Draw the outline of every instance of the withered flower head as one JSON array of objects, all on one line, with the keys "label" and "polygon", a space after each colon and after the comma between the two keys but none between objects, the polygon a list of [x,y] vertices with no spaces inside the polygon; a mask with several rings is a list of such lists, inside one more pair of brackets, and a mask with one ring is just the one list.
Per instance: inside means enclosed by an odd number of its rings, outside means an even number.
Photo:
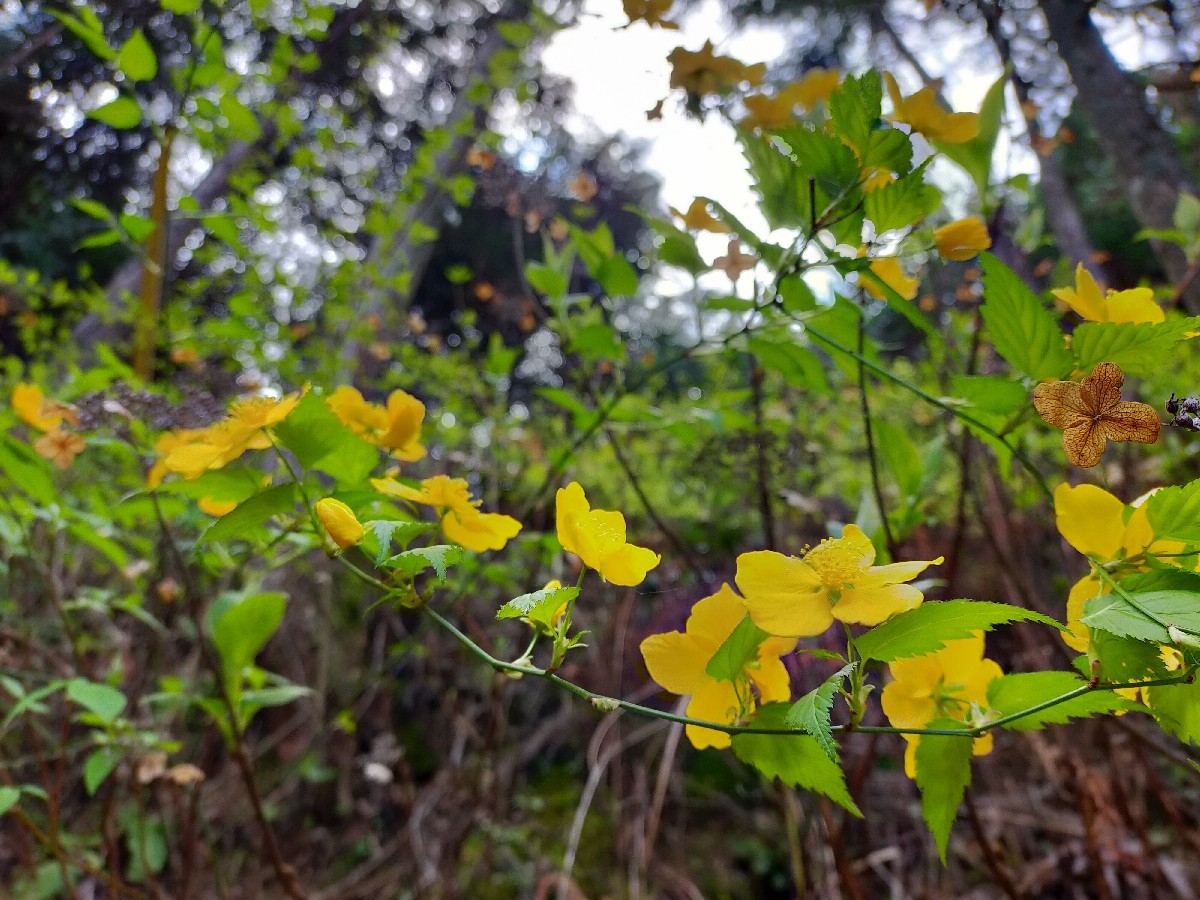
[{"label": "withered flower head", "polygon": [[1084,468],[1096,465],[1102,456],[1107,440],[1152,443],[1157,440],[1161,423],[1154,408],[1142,402],[1122,402],[1120,389],[1124,380],[1124,372],[1114,363],[1102,362],[1080,383],[1068,381],[1049,382],[1038,385],[1034,392],[1034,405],[1039,414],[1048,424],[1064,430],[1063,444],[1068,460],[1073,464]]}]

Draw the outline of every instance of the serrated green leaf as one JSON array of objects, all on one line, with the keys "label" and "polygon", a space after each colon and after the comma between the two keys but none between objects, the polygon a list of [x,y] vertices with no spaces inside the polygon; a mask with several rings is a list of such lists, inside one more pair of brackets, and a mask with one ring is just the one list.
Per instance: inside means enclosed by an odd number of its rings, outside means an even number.
[{"label": "serrated green leaf", "polygon": [[83,678],[74,678],[66,683],[66,696],[73,702],[89,711],[106,723],[112,723],[126,707],[127,699],[121,691],[107,684],[92,682]]},{"label": "serrated green leaf", "polygon": [[141,123],[141,113],[139,105],[134,99],[124,96],[120,96],[99,107],[88,112],[87,116],[119,130],[125,130],[133,128]]},{"label": "serrated green leaf", "polygon": [[869,70],[859,77],[847,76],[839,88],[828,97],[828,110],[833,127],[837,134],[861,152],[868,147],[871,134],[878,123],[881,115],[882,89],[878,72]]},{"label": "serrated green leaf", "polygon": [[296,509],[295,485],[289,482],[269,488],[243,501],[233,510],[211,524],[197,539],[197,545],[240,537],[262,525],[275,516],[292,512]]},{"label": "serrated green leaf", "polygon": [[1166,685],[1147,688],[1147,704],[1158,723],[1163,730],[1190,744],[1200,743],[1200,680],[1191,684]]},{"label": "serrated green leaf", "polygon": [[[777,778],[783,783],[826,796],[860,819],[862,814],[849,793],[841,766],[830,760],[816,739],[810,735],[738,734],[732,737],[732,748],[738,759],[754,768],[768,778]],[[785,728],[783,722],[788,710],[788,704],[770,703],[760,708],[751,724],[766,728]]]},{"label": "serrated green leaf", "polygon": [[1087,626],[1121,636],[1163,644],[1175,643],[1166,628],[1161,622],[1192,635],[1200,635],[1200,593],[1189,590],[1125,591],[1129,599],[1116,592],[1087,601],[1084,606],[1085,613],[1081,620]]},{"label": "serrated green leaf", "polygon": [[[973,740],[968,737],[933,735],[921,735],[916,751],[916,782],[921,794],[922,816],[936,842],[941,860],[945,862],[949,836],[966,789],[970,783],[970,765],[973,754]],[[930,723],[927,727],[937,729],[966,729],[965,724],[951,719],[939,719]]]},{"label": "serrated green leaf", "polygon": [[980,631],[987,632],[999,625],[1019,621],[1037,621],[1059,629],[1063,627],[1053,619],[1040,613],[1002,603],[959,599],[939,602],[929,601],[914,609],[895,616],[857,638],[854,646],[863,658],[887,662],[924,655],[942,649],[947,641],[965,639]]},{"label": "serrated green leaf", "polygon": [[410,549],[384,560],[383,566],[400,571],[412,577],[430,567],[434,569],[439,580],[444,579],[448,567],[458,562],[463,556],[464,551],[460,547],[449,545],[436,545],[428,547]]},{"label": "serrated green leaf", "polygon": [[1037,381],[1062,377],[1073,369],[1074,361],[1054,316],[1011,269],[990,253],[983,252],[980,256],[984,277],[984,302],[980,310],[996,350],[1017,371]]},{"label": "serrated green leaf", "polygon": [[872,131],[868,138],[866,149],[862,151],[862,166],[864,171],[876,168],[904,173],[911,169],[913,148],[909,135],[899,129],[887,127]]},{"label": "serrated green leaf", "polygon": [[1174,540],[1187,542],[1200,541],[1200,479],[1184,485],[1162,488],[1151,495],[1145,503],[1147,516],[1155,537],[1157,541]]},{"label": "serrated green leaf", "polygon": [[130,81],[137,82],[147,81],[154,78],[158,70],[157,56],[141,29],[137,28],[121,47],[117,54],[116,65]]},{"label": "serrated green leaf", "polygon": [[925,164],[923,164],[911,173],[868,192],[864,198],[864,210],[866,215],[874,224],[878,233],[915,226],[937,208],[941,200],[941,192],[935,187],[924,182]]},{"label": "serrated green leaf", "polygon": [[[1008,674],[988,684],[988,705],[1001,716],[1007,716],[1031,708],[1085,686],[1089,683],[1075,673],[1062,671],[1037,672]],[[1074,718],[1085,718],[1118,710],[1138,707],[1137,705],[1108,690],[1093,690],[1058,704],[1020,718],[1001,727],[1012,730],[1038,730],[1049,724],[1063,724]]]},{"label": "serrated green leaf", "polygon": [[740,621],[730,634],[718,648],[706,666],[706,675],[717,680],[734,682],[740,679],[748,665],[756,661],[760,645],[769,636],[766,632],[756,626],[747,614]]},{"label": "serrated green leaf", "polygon": [[389,555],[393,541],[406,545],[414,538],[431,530],[434,525],[425,522],[394,520],[373,520],[365,523],[364,527],[373,535],[378,547],[374,561],[377,566],[381,566]]},{"label": "serrated green leaf", "polygon": [[497,612],[497,619],[504,620],[519,618],[526,618],[550,630],[554,625],[554,619],[559,610],[567,603],[578,596],[580,590],[574,585],[554,588],[547,588],[519,596],[505,603]]},{"label": "serrated green leaf", "polygon": [[827,679],[819,686],[791,705],[784,719],[786,727],[800,729],[813,736],[831,761],[838,763],[837,747],[833,739],[831,727],[831,714],[835,695],[844,680],[857,667],[857,663],[849,663]]},{"label": "serrated green leaf", "polygon": [[1100,362],[1111,362],[1119,366],[1129,376],[1150,376],[1161,370],[1162,361],[1173,353],[1178,344],[1187,339],[1185,334],[1200,330],[1200,316],[1157,323],[1085,323],[1078,326],[1072,335],[1072,348],[1077,360],[1077,367],[1088,371]]}]

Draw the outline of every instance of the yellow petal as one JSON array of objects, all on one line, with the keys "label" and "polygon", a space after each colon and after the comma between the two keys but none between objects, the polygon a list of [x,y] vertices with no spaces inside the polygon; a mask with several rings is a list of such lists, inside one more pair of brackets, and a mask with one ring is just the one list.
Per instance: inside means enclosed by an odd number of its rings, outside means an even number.
[{"label": "yellow petal", "polygon": [[725,641],[746,615],[747,611],[742,599],[736,595],[728,585],[722,584],[718,592],[697,602],[693,607],[686,625],[687,633],[707,640],[718,646]]},{"label": "yellow petal", "polygon": [[1108,321],[1115,323],[1159,323],[1165,321],[1165,313],[1154,299],[1153,291],[1148,288],[1136,288],[1118,292],[1110,292],[1106,298]]},{"label": "yellow petal", "polygon": [[[920,283],[919,279],[906,276],[899,259],[895,257],[882,257],[871,262],[870,269],[876,276],[906,300],[911,300],[916,296]],[[877,299],[884,300],[889,299],[883,290],[870,279],[863,278],[860,283],[866,292]]]},{"label": "yellow petal", "polygon": [[1125,529],[1123,518],[1124,505],[1120,500],[1101,488],[1088,484],[1073,487],[1064,483],[1057,487],[1054,495],[1057,527],[1064,538],[1080,553],[1097,556],[1104,560],[1113,560],[1121,547]]},{"label": "yellow petal", "polygon": [[506,515],[489,513],[481,513],[472,508],[468,510],[449,510],[443,517],[441,523],[443,532],[447,539],[473,552],[503,549],[507,542],[518,534],[523,526],[514,518]]},{"label": "yellow petal", "polygon": [[1092,275],[1082,264],[1078,264],[1075,275],[1076,281],[1075,289],[1067,288],[1056,289],[1051,292],[1087,321],[1099,322],[1108,321],[1106,306],[1103,293]]},{"label": "yellow petal", "polygon": [[897,614],[918,607],[923,600],[922,592],[909,584],[894,584],[873,588],[861,589],[856,587],[844,590],[839,600],[833,605],[832,613],[835,618],[845,623],[874,626]]},{"label": "yellow petal", "polygon": [[577,482],[572,482],[556,492],[556,522],[558,540],[565,551],[580,555],[578,551],[579,536],[575,527],[575,520],[589,512],[590,506],[582,488]]},{"label": "yellow petal", "polygon": [[[734,723],[741,711],[736,691],[731,682],[709,679],[693,695],[685,713],[690,717],[715,722]],[[699,750],[706,747],[723,748],[730,746],[731,739],[729,734],[691,725],[687,725],[685,731],[692,744]]]},{"label": "yellow petal", "polygon": [[32,384],[20,383],[15,386],[11,395],[11,405],[17,414],[24,422],[41,431],[49,431],[62,422],[63,416],[60,412],[44,412],[46,398],[38,386]]},{"label": "yellow petal", "polygon": [[719,645],[697,640],[694,636],[675,631],[651,635],[641,642],[640,649],[650,677],[667,691],[681,696],[692,694],[705,683],[712,680],[706,674],[706,667]]},{"label": "yellow petal", "polygon": [[[660,555],[646,548],[626,543],[614,550],[603,554],[596,569],[607,582],[622,586],[635,586],[642,583],[649,571],[656,567],[662,559]],[[611,515],[620,516],[619,512]],[[593,511],[593,515],[601,511]]]},{"label": "yellow petal", "polygon": [[737,559],[736,582],[745,599],[745,604],[757,626],[771,634],[790,637],[811,636],[823,633],[833,622],[832,610],[821,580],[811,566],[799,559],[770,551],[757,551],[740,555]]},{"label": "yellow petal", "polygon": [[1090,641],[1089,628],[1080,621],[1084,613],[1084,603],[1104,592],[1101,584],[1088,574],[1076,582],[1069,593],[1067,603],[1067,619],[1068,631],[1062,633],[1062,638],[1067,645],[1076,651],[1082,653],[1087,652]]},{"label": "yellow petal", "polygon": [[929,561],[907,561],[871,567],[863,577],[855,581],[856,586],[865,588],[910,581],[931,565],[940,565],[944,560],[943,556]]},{"label": "yellow petal", "polygon": [[198,500],[198,508],[207,515],[219,518],[233,511],[239,505],[238,501],[222,501],[216,500],[210,497],[204,497]]},{"label": "yellow petal", "polygon": [[[748,668],[747,673],[758,689],[761,703],[786,702],[791,699],[791,677],[785,665],[778,655],[770,652],[764,653],[766,646],[772,639],[768,639],[760,649],[757,668]],[[791,646],[782,652],[790,652]]]},{"label": "yellow petal", "polygon": [[981,251],[991,247],[991,241],[986,225],[980,217],[973,216],[941,226],[934,233],[934,238],[939,254],[948,259],[962,261],[971,259]]},{"label": "yellow petal", "polygon": [[890,723],[897,728],[915,728],[922,727],[937,716],[933,692],[943,673],[937,662],[926,657],[916,659],[897,661],[888,666],[894,679],[885,686],[881,695],[881,706]]},{"label": "yellow petal", "polygon": [[334,498],[325,498],[315,503],[315,510],[326,530],[339,548],[345,549],[361,541],[365,533],[365,528],[358,520],[352,510],[343,502]]}]

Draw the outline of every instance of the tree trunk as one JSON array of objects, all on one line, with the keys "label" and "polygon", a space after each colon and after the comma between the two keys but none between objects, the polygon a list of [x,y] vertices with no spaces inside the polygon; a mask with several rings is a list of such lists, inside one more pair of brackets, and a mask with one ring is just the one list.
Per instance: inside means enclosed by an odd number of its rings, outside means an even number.
[{"label": "tree trunk", "polygon": [[[1134,213],[1143,227],[1171,229],[1178,200],[1182,192],[1198,192],[1169,134],[1162,127],[1147,103],[1145,93],[1132,77],[1117,64],[1090,16],[1091,3],[1074,0],[1038,0],[1052,39],[1071,76],[1077,92],[1077,100],[1106,154],[1114,163]],[[1182,250],[1171,243],[1153,241],[1154,250],[1171,280],[1178,282],[1185,277],[1188,266]],[[1184,305],[1193,313],[1200,312],[1200,291],[1192,290],[1183,295]]]},{"label": "tree trunk", "polygon": [[1087,233],[1084,220],[1059,162],[1051,153],[1041,151],[1045,143],[1035,116],[1030,107],[1030,85],[1016,69],[1010,42],[1002,27],[1000,6],[995,2],[981,2],[979,6],[988,34],[996,48],[1002,65],[1006,68],[1021,107],[1031,144],[1039,164],[1039,179],[1047,221],[1060,251],[1075,265],[1081,264],[1101,281],[1105,280],[1096,259],[1095,250]]}]

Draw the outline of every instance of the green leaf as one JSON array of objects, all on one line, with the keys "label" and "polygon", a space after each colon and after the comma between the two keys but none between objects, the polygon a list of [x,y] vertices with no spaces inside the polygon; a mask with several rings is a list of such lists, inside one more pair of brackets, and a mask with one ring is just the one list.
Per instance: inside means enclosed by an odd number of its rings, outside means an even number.
[{"label": "green leaf", "polygon": [[504,604],[497,612],[497,619],[504,620],[519,618],[527,618],[549,630],[553,628],[555,614],[567,603],[579,595],[579,589],[573,585],[564,587],[548,588],[515,597]]},{"label": "green leaf", "polygon": [[86,758],[83,768],[83,778],[85,788],[89,796],[94,796],[98,788],[123,758],[124,753],[116,747],[103,747],[94,751]]},{"label": "green leaf", "polygon": [[86,23],[67,14],[51,10],[50,14],[64,25],[66,29],[82,41],[85,45],[95,56],[104,61],[110,61],[115,59],[118,52],[108,44],[97,20]]},{"label": "green leaf", "polygon": [[[916,762],[916,782],[921,794],[922,817],[936,841],[941,861],[945,863],[949,836],[966,789],[970,783],[970,765],[973,754],[973,738],[933,735],[921,735],[915,752]],[[928,728],[959,730],[967,728],[963,723],[952,719],[941,719],[928,723]]]},{"label": "green leaf", "polygon": [[877,233],[914,226],[936,209],[941,202],[941,192],[935,187],[924,182],[925,164],[910,173],[865,194],[864,209],[866,215],[875,225]]},{"label": "green leaf", "polygon": [[1163,644],[1175,643],[1162,621],[1192,635],[1200,635],[1200,592],[1190,590],[1126,591],[1131,602],[1117,592],[1088,600],[1084,605],[1085,613],[1081,620],[1087,626],[1121,636]]},{"label": "green leaf", "polygon": [[905,430],[889,422],[878,421],[872,424],[877,437],[878,450],[885,466],[899,487],[904,497],[915,497],[920,490],[925,472],[920,455],[916,446]]},{"label": "green leaf", "polygon": [[1055,317],[1010,268],[990,253],[979,254],[984,275],[984,302],[981,312],[997,352],[1012,365],[1015,370],[1037,381],[1062,377],[1074,368],[1074,359],[1066,346]]},{"label": "green leaf", "polygon": [[21,490],[39,504],[45,505],[55,502],[56,492],[53,481],[47,470],[47,464],[33,453],[29,446],[6,435],[0,435],[0,468],[8,477],[8,486]]},{"label": "green leaf", "polygon": [[[1086,680],[1074,673],[1062,671],[1037,672],[1008,674],[988,684],[988,705],[1001,716],[1011,715],[1061,696],[1088,684]],[[1012,730],[1038,730],[1049,724],[1063,724],[1074,718],[1085,718],[1118,710],[1139,707],[1109,690],[1093,690],[1047,708],[1020,718],[1001,727]]]},{"label": "green leaf", "polygon": [[116,64],[129,80],[135,82],[147,81],[154,78],[158,70],[157,58],[153,49],[147,40],[142,29],[138,28],[120,48],[117,55]]},{"label": "green leaf", "polygon": [[978,123],[979,130],[976,136],[969,141],[958,144],[952,144],[941,141],[932,141],[934,146],[940,154],[960,166],[975,182],[980,198],[987,197],[993,156],[1003,117],[1008,73],[1003,71],[986,93],[980,108]]},{"label": "green leaf", "polygon": [[1166,685],[1147,688],[1147,704],[1158,723],[1163,730],[1190,744],[1200,743],[1200,680],[1191,684]]},{"label": "green leaf", "polygon": [[377,543],[378,549],[375,556],[375,564],[379,567],[390,554],[391,546],[394,541],[405,546],[414,538],[433,529],[432,523],[400,520],[374,520],[363,524]]},{"label": "green leaf", "polygon": [[87,116],[119,130],[132,129],[141,123],[141,111],[136,101],[130,97],[120,96],[110,102],[88,112]]},{"label": "green leaf", "polygon": [[831,676],[818,687],[790,706],[784,720],[786,727],[800,729],[815,737],[824,752],[831,761],[838,763],[837,747],[833,739],[831,727],[831,714],[835,695],[844,680],[856,667],[858,663],[849,663]]},{"label": "green leaf", "polygon": [[160,0],[163,9],[179,15],[189,15],[195,12],[200,8],[202,0]]},{"label": "green leaf", "polygon": [[121,233],[114,229],[107,229],[107,230],[95,233],[81,240],[77,246],[80,249],[96,249],[115,245],[121,242]]},{"label": "green leaf", "polygon": [[90,217],[102,222],[112,224],[115,220],[113,214],[102,204],[96,201],[85,198],[77,198],[70,201],[73,206]]},{"label": "green leaf", "polygon": [[306,686],[294,684],[284,684],[265,688],[248,690],[243,693],[241,699],[243,705],[261,708],[285,706],[295,701],[312,695],[313,691]]},{"label": "green leaf", "polygon": [[540,262],[532,261],[526,264],[525,276],[527,280],[532,287],[554,300],[561,299],[568,291],[569,283],[566,275]]},{"label": "green leaf", "polygon": [[801,273],[793,273],[784,277],[779,283],[779,298],[785,310],[793,313],[810,312],[816,310],[819,304],[815,295]]},{"label": "green leaf", "polygon": [[905,173],[911,169],[913,148],[909,135],[895,128],[881,128],[870,133],[865,150],[862,151],[862,166],[864,170],[876,168]]},{"label": "green leaf", "polygon": [[450,545],[434,545],[432,546],[412,549],[393,556],[384,561],[383,566],[397,570],[411,577],[431,567],[435,570],[438,580],[444,580],[448,566],[458,563],[462,558],[464,553],[462,548]]},{"label": "green leaf", "polygon": [[149,236],[154,232],[156,227],[154,221],[146,217],[123,213],[119,218],[119,224],[132,241],[139,244],[144,243]]},{"label": "green leaf", "polygon": [[[738,759],[754,768],[768,778],[777,778],[784,783],[826,796],[860,819],[863,815],[848,792],[843,771],[839,764],[830,760],[816,738],[809,735],[737,734],[732,736],[732,748]],[[751,724],[765,728],[786,728],[783,723],[788,710],[788,704],[772,703],[761,707]]]},{"label": "green leaf", "polygon": [[93,682],[83,678],[75,678],[66,683],[66,696],[73,702],[91,712],[105,723],[112,723],[125,708],[127,701],[123,693],[110,685]]},{"label": "green leaf", "polygon": [[1010,379],[985,375],[972,376],[964,375],[956,375],[951,377],[951,388],[955,396],[964,398],[973,408],[1003,419],[1014,414],[1029,402],[1028,392],[1023,385]]},{"label": "green leaf", "polygon": [[249,143],[256,141],[261,137],[262,131],[257,118],[233,93],[226,93],[219,100],[219,109],[228,122],[228,126],[232,134],[239,139]]},{"label": "green leaf", "polygon": [[718,648],[706,666],[706,674],[710,677],[719,680],[735,682],[741,678],[748,665],[757,660],[759,647],[768,636],[766,632],[757,627],[747,613]]},{"label": "green leaf", "polygon": [[294,454],[301,466],[307,469],[317,469],[335,477],[340,485],[362,484],[375,469],[379,461],[379,450],[345,427],[328,406],[323,397],[310,392],[300,402],[288,417],[272,429],[280,444]]},{"label": "green leaf", "polygon": [[294,512],[296,507],[295,485],[290,482],[269,488],[243,501],[233,510],[210,525],[197,539],[197,546],[206,543],[242,537],[248,532],[259,527],[276,515]]},{"label": "green leaf", "polygon": [[790,335],[784,334],[781,341],[773,339],[759,333],[747,340],[747,350],[759,358],[767,371],[778,373],[787,383],[813,391],[825,393],[829,390],[823,363],[811,350],[796,344]]},{"label": "green leaf", "polygon": [[1111,362],[1119,366],[1129,376],[1151,376],[1161,371],[1162,361],[1170,357],[1189,332],[1200,330],[1200,317],[1172,319],[1161,323],[1085,323],[1078,326],[1072,335],[1072,349],[1076,357],[1078,369],[1089,370],[1101,362]]},{"label": "green leaf", "polygon": [[1017,621],[1036,621],[1061,629],[1061,625],[1051,618],[1040,613],[1001,603],[959,599],[939,602],[929,601],[914,609],[895,616],[857,638],[854,645],[863,658],[887,662],[924,655],[942,649],[947,641],[965,639],[980,631],[987,632],[999,625]]},{"label": "green leaf", "polygon": [[285,594],[274,592],[264,592],[240,598],[221,613],[212,627],[212,638],[219,654],[227,683],[240,686],[241,672],[252,663],[257,655],[280,627],[286,607]]},{"label": "green leaf", "polygon": [[18,802],[22,793],[19,788],[7,786],[0,786],[0,816],[11,810]]},{"label": "green leaf", "polygon": [[838,135],[858,150],[863,151],[868,147],[873,129],[878,125],[881,113],[882,89],[878,73],[869,69],[861,77],[847,76],[840,87],[828,97],[828,110],[832,124]]},{"label": "green leaf", "polygon": [[1188,542],[1200,541],[1200,480],[1194,480],[1185,485],[1162,488],[1151,495],[1145,503],[1148,519],[1156,539],[1160,541],[1173,540]]},{"label": "green leaf", "polygon": [[638,286],[638,277],[633,267],[625,257],[620,255],[614,255],[602,263],[592,274],[609,297],[631,296],[636,293]]}]

